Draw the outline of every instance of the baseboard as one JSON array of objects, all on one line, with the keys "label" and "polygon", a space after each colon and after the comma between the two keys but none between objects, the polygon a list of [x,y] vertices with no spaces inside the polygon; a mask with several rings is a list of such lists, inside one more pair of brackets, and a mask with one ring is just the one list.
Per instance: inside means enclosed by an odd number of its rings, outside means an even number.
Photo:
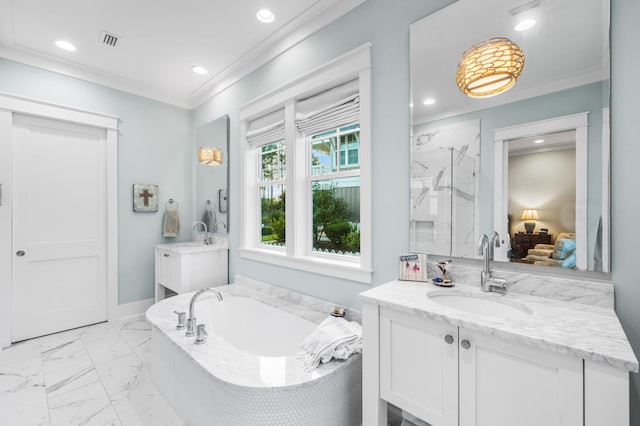
[{"label": "baseboard", "polygon": [[143,314],[147,309],[155,303],[154,298],[149,298],[151,299],[147,299],[129,303],[120,305],[117,306],[115,319],[120,320]]}]

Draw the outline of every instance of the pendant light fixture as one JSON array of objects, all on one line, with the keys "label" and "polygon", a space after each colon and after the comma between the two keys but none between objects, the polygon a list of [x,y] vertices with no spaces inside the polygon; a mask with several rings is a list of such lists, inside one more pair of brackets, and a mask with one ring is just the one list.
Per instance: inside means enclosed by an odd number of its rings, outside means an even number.
[{"label": "pendant light fixture", "polygon": [[456,77],[457,85],[462,92],[471,97],[488,97],[504,92],[513,86],[520,75],[524,65],[524,55],[521,49],[513,42],[507,38],[499,37],[483,41],[472,46],[464,52],[459,62]]},{"label": "pendant light fixture", "polygon": [[221,165],[223,161],[223,155],[222,151],[216,148],[212,147],[200,147],[198,150],[198,161],[203,164],[210,165]]}]

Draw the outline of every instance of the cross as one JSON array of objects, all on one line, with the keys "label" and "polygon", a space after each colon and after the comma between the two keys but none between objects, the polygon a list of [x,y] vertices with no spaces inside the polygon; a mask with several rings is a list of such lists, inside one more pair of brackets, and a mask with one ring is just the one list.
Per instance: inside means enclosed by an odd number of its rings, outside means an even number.
[{"label": "cross", "polygon": [[139,197],[144,199],[144,203],[143,201],[144,206],[149,206],[149,198],[153,198],[153,194],[149,192],[149,190],[148,189],[144,189],[144,191],[140,193],[139,192]]}]

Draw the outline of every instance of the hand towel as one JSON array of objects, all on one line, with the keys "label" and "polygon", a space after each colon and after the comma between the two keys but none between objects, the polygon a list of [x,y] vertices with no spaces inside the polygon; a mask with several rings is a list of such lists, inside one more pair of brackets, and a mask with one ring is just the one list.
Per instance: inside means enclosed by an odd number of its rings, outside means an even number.
[{"label": "hand towel", "polygon": [[330,316],[323,321],[301,344],[301,350],[295,354],[296,358],[301,361],[305,370],[310,371],[316,368],[319,364],[329,362],[332,358],[341,359],[347,359],[351,354],[361,352],[362,348],[362,328],[359,323],[347,321],[343,318]]},{"label": "hand towel", "polygon": [[164,217],[163,236],[166,237],[177,237],[179,229],[179,215],[177,209],[166,209]]},{"label": "hand towel", "polygon": [[206,224],[207,228],[208,231],[213,233],[215,230],[217,220],[216,215],[215,208],[205,208],[202,220],[202,222]]}]

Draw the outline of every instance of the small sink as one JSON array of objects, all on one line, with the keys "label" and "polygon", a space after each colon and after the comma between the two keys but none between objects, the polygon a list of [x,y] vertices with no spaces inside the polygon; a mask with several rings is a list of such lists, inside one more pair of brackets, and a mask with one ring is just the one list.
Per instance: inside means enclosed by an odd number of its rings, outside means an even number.
[{"label": "small sink", "polygon": [[498,299],[499,295],[469,293],[453,291],[444,292],[440,291],[433,291],[426,294],[430,299],[439,304],[462,311],[487,316],[517,318],[529,318],[533,314],[533,310],[527,306],[514,300],[506,299]]},{"label": "small sink", "polygon": [[211,244],[205,245],[203,241],[194,241],[188,242],[174,243],[163,245],[163,247],[176,252],[183,253],[195,252],[224,249],[228,248],[228,239],[225,237],[220,237],[216,236],[211,238],[213,240]]}]

